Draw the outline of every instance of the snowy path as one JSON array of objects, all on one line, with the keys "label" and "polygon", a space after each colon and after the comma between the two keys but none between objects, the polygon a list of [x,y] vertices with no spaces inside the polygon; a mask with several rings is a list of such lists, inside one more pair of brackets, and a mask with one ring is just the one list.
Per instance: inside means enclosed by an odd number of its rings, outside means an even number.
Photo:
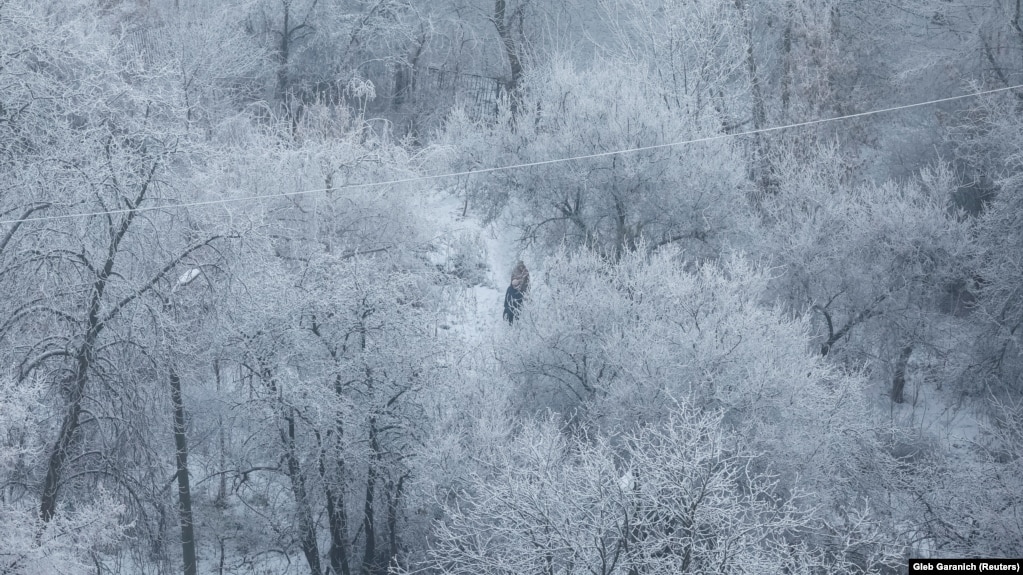
[{"label": "snowy path", "polygon": [[452,330],[462,336],[468,350],[477,348],[501,329],[504,291],[510,280],[510,273],[518,258],[515,248],[514,231],[497,224],[484,225],[472,214],[462,218],[463,200],[447,190],[435,190],[421,196],[416,209],[436,232],[434,261],[436,265],[449,266],[458,253],[472,253],[468,263],[473,265],[484,264],[486,269],[478,269],[472,287],[466,287],[452,294],[447,313],[439,328]]}]

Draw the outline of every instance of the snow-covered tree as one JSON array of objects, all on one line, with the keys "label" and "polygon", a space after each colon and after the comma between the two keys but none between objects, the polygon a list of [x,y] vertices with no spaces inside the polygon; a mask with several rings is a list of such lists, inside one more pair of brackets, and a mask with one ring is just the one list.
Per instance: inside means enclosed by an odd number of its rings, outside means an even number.
[{"label": "snow-covered tree", "polygon": [[814,533],[825,531],[808,496],[781,488],[775,476],[757,465],[757,454],[730,434],[722,412],[711,414],[683,403],[673,405],[673,413],[665,421],[611,438],[602,433],[569,439],[551,418],[507,430],[507,440],[500,450],[483,455],[476,471],[468,476],[438,524],[428,566],[438,573],[595,573],[604,575],[632,573],[744,573],[748,572],[841,573],[871,572],[899,561],[875,531],[851,529],[839,537],[841,543],[826,550],[813,547]]},{"label": "snow-covered tree", "polygon": [[[503,164],[538,163],[526,168],[478,176],[473,183],[478,206],[492,214],[507,206],[521,230],[521,240],[547,246],[562,244],[584,246],[617,258],[646,240],[651,248],[672,243],[685,246],[692,254],[713,255],[735,235],[743,219],[744,191],[742,162],[729,142],[704,142],[697,146],[671,146],[672,142],[721,134],[721,118],[711,102],[681,94],[686,103],[681,108],[665,99],[643,70],[616,60],[583,71],[564,61],[531,71],[523,79],[517,113],[506,110],[495,125],[476,124],[463,115],[455,115],[444,136],[447,152],[457,159],[450,164],[461,169],[481,169]],[[550,161],[579,156],[583,159],[546,164]],[[621,153],[617,151],[649,146],[656,148]]]},{"label": "snow-covered tree", "polygon": [[124,508],[116,498],[101,492],[95,500],[72,509],[64,509],[48,522],[43,522],[38,513],[37,495],[27,483],[33,469],[43,465],[46,453],[46,432],[48,412],[46,405],[46,382],[38,377],[17,381],[5,376],[0,378],[0,513],[5,519],[0,525],[0,570],[11,575],[42,575],[50,573],[82,574],[95,572],[98,552],[115,547],[125,540]]},{"label": "snow-covered tree", "polygon": [[686,266],[677,251],[662,249],[650,258],[634,252],[613,264],[591,253],[562,254],[547,261],[550,271],[537,276],[518,322],[497,342],[497,357],[513,386],[508,401],[519,417],[527,418],[550,409],[560,414],[577,434],[608,433],[662,424],[670,418],[676,401],[718,414],[736,437],[742,437],[782,478],[787,487],[819,490],[818,499],[834,509],[845,509],[874,490],[869,470],[860,463],[879,456],[863,379],[829,367],[809,345],[808,323],[764,304],[771,276],[739,258],[724,265]]},{"label": "snow-covered tree", "polygon": [[780,267],[773,286],[789,312],[813,316],[822,355],[836,353],[855,365],[873,364],[880,376],[895,380],[891,395],[894,402],[904,401],[898,379],[914,349],[946,357],[954,356],[962,341],[948,334],[963,306],[954,300],[955,286],[969,278],[973,247],[970,238],[970,224],[949,205],[956,187],[952,172],[942,165],[922,172],[916,182],[855,185],[847,180],[844,165],[835,148],[823,147],[812,169],[797,163],[781,164],[779,192],[765,202],[765,239],[756,246],[764,260]]}]

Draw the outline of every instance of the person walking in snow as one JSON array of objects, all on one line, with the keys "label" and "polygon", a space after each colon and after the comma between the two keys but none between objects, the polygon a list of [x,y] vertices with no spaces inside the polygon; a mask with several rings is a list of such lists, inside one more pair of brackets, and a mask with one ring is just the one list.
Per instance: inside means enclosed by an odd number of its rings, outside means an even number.
[{"label": "person walking in snow", "polygon": [[517,319],[525,293],[529,290],[529,273],[523,261],[519,260],[512,273],[511,281],[506,291],[504,302],[504,319],[511,324]]},{"label": "person walking in snow", "polygon": [[522,260],[519,260],[511,275],[511,286],[523,294],[527,293],[529,286],[529,272]]}]

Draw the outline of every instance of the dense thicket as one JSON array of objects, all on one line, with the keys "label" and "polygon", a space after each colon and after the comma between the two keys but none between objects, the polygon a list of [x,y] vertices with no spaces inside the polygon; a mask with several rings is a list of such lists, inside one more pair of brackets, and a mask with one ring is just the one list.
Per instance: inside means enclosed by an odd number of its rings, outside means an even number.
[{"label": "dense thicket", "polygon": [[[1022,79],[1023,23],[1018,6],[1002,2],[838,0],[622,1],[194,0],[0,0],[0,573],[454,573],[898,573],[909,556],[1012,556],[1023,547],[1023,413],[1023,194],[1023,91],[1011,90],[877,114],[860,113],[951,95],[1010,87]],[[499,321],[505,276],[520,257],[532,268],[530,287],[511,327]],[[846,115],[851,119],[763,132],[763,128]]]}]

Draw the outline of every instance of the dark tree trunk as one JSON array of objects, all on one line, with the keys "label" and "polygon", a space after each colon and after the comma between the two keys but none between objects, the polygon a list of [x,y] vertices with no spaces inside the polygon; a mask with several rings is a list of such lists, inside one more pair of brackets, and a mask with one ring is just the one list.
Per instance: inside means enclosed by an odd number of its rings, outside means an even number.
[{"label": "dark tree trunk", "polygon": [[[348,518],[344,491],[345,471],[344,460],[338,455],[333,471],[333,479],[327,473],[329,456],[325,453],[327,448],[320,443],[320,456],[319,467],[322,480],[324,484],[326,499],[328,524],[331,538],[331,542],[328,555],[332,572],[337,575],[350,575],[350,554],[348,538]],[[337,437],[340,442],[343,429],[339,422],[336,427]],[[317,432],[317,442],[321,440]]]},{"label": "dark tree trunk", "polygon": [[281,435],[285,450],[285,456],[292,487],[293,495],[295,499],[299,533],[300,546],[307,561],[312,575],[321,575],[321,570],[315,524],[305,484],[305,479],[299,458],[296,452],[295,437],[295,419],[293,414],[289,413],[285,416],[286,428],[281,430]]},{"label": "dark tree trunk", "polygon": [[288,67],[290,56],[290,41],[291,37],[290,22],[290,0],[284,0],[283,5],[284,10],[283,19],[283,25],[281,31],[281,38],[278,53],[278,65],[276,89],[276,93],[278,101],[283,104],[285,101],[289,85],[289,78]]},{"label": "dark tree trunk", "polygon": [[93,353],[96,341],[104,326],[99,315],[102,298],[110,273],[112,272],[117,243],[114,242],[105,266],[94,285],[88,319],[88,330],[83,342],[76,353],[76,364],[73,381],[68,388],[70,393],[68,410],[63,420],[57,440],[51,450],[41,497],[40,514],[44,523],[49,521],[54,517],[61,479],[68,453],[80,423],[81,405],[87,386],[93,360]]},{"label": "dark tree trunk", "polygon": [[414,89],[414,80],[419,59],[425,47],[426,39],[425,35],[419,38],[416,48],[411,55],[407,63],[400,63],[396,66],[394,78],[395,87],[392,102],[392,109],[397,110],[401,108]]},{"label": "dark tree trunk", "polygon": [[891,397],[892,401],[896,403],[904,403],[904,391],[906,379],[906,371],[909,359],[913,351],[913,345],[906,345],[902,350],[897,360],[893,379]]},{"label": "dark tree trunk", "polygon": [[52,448],[42,491],[40,509],[40,516],[44,522],[49,522],[55,514],[57,498],[64,465],[69,447],[78,427],[81,410],[80,401],[73,401],[62,423],[61,429],[57,440]]},{"label": "dark tree trunk", "polygon": [[[219,466],[221,470],[226,470],[226,442],[227,444],[223,415],[218,415]],[[227,502],[227,473],[220,473],[218,489],[217,495],[214,502],[215,507],[222,509],[226,508]],[[214,361],[213,366],[217,393],[221,394],[221,382],[220,365],[219,361]]]},{"label": "dark tree trunk", "polygon": [[173,411],[173,427],[176,450],[176,473],[178,486],[181,541],[185,575],[197,575],[197,566],[196,545],[194,532],[188,464],[188,446],[185,428],[185,421],[180,378],[173,366],[170,370],[170,382]]},{"label": "dark tree trunk", "polygon": [[399,553],[398,528],[399,513],[403,491],[404,483],[406,476],[402,476],[398,481],[396,485],[390,481],[387,486],[388,538],[389,547],[388,551],[389,563],[396,562]]},{"label": "dark tree trunk", "polygon": [[375,417],[370,417],[369,441],[372,452],[367,472],[363,526],[366,539],[362,564],[362,575],[373,575],[377,572],[376,557],[376,539],[374,509],[375,489],[377,470],[376,466],[379,458],[379,447],[375,425]]},{"label": "dark tree trunk", "polygon": [[[294,499],[300,547],[306,559],[312,575],[322,575],[315,522],[312,511],[306,486],[304,473],[297,450],[295,416],[294,409],[282,404],[280,408],[284,425],[278,429],[284,451],[283,458],[287,467],[287,474],[290,480]],[[269,391],[276,396],[279,392],[278,385],[269,364],[257,355],[254,359],[258,362],[260,376]]]},{"label": "dark tree trunk", "polygon": [[[746,65],[749,78],[752,100],[752,115],[754,130],[760,130],[766,126],[766,109],[756,63],[753,37],[752,24],[746,0],[733,0],[743,19],[744,33],[746,45]],[[768,177],[768,162],[767,143],[763,135],[758,132],[753,134],[753,151],[751,177],[757,188],[757,196],[755,203],[759,206],[759,199],[767,193],[769,188]]]},{"label": "dark tree trunk", "polygon": [[791,93],[793,61],[792,46],[793,21],[795,17],[793,1],[787,0],[785,8],[785,16],[786,20],[782,38],[782,46],[783,70],[781,84],[782,88],[781,95],[781,99],[782,115],[785,120],[789,120],[789,113]]},{"label": "dark tree trunk", "polygon": [[512,35],[511,27],[506,20],[506,0],[495,0],[493,20],[502,43],[506,57],[508,58],[511,74],[509,79],[505,84],[505,88],[509,95],[514,100],[514,93],[522,76],[523,70],[519,56]]}]

